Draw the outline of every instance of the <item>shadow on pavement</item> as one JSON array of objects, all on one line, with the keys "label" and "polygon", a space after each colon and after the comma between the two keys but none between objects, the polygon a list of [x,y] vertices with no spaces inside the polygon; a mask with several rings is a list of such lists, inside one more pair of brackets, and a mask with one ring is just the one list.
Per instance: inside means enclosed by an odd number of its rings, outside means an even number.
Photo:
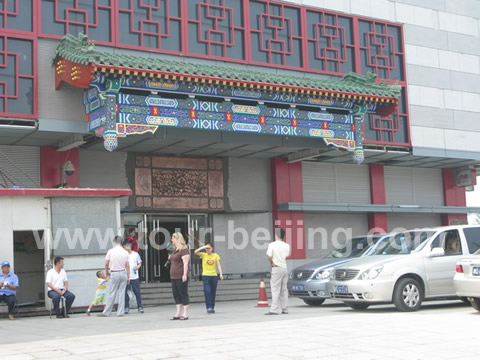
[{"label": "shadow on pavement", "polygon": [[[430,301],[425,301],[422,305],[418,312],[430,311],[435,310],[454,308],[469,308],[473,309],[470,304],[465,303],[461,301],[450,301],[446,302]],[[372,305],[368,308],[364,310],[355,310],[348,307],[348,306],[343,309],[341,309],[337,312],[342,312],[369,313],[374,313],[378,314],[385,313],[400,313],[394,306],[393,304],[385,304],[381,305]]]}]

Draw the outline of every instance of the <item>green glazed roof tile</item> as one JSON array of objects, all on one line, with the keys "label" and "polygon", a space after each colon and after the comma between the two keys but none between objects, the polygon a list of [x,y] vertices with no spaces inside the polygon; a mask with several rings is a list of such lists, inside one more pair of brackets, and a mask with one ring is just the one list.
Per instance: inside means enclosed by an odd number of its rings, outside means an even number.
[{"label": "green glazed roof tile", "polygon": [[57,47],[54,62],[59,57],[83,65],[90,64],[100,66],[111,66],[150,71],[169,72],[182,75],[199,75],[228,80],[250,81],[267,85],[280,85],[339,92],[393,98],[398,99],[401,94],[401,87],[397,84],[391,85],[386,82],[376,83],[376,74],[370,73],[365,76],[354,73],[350,73],[338,80],[328,80],[305,77],[267,73],[223,66],[187,63],[144,56],[137,56],[98,51],[94,43],[88,40],[87,36],[81,33],[76,37],[69,34],[65,35]]}]

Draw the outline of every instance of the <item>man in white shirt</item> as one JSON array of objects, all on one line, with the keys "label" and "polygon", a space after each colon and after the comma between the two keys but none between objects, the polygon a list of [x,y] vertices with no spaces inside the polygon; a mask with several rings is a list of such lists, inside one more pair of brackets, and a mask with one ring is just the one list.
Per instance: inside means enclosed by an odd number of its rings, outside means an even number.
[{"label": "man in white shirt", "polygon": [[75,299],[75,295],[68,290],[68,280],[67,275],[64,269],[64,259],[61,257],[55,257],[54,262],[54,268],[50,269],[47,273],[46,279],[46,283],[49,289],[48,294],[52,301],[57,318],[64,318],[63,311],[60,311],[59,306],[60,300],[62,296],[65,298],[66,313],[66,317],[69,317],[68,314]]},{"label": "man in white shirt", "polygon": [[125,241],[124,246],[129,255],[130,277],[130,284],[127,286],[125,294],[125,313],[128,314],[129,312],[129,299],[128,292],[131,288],[136,298],[138,311],[143,314],[144,310],[142,306],[141,293],[140,285],[139,270],[142,265],[142,261],[140,255],[136,252],[132,250],[132,243]]},{"label": "man in white shirt", "polygon": [[122,317],[125,313],[125,295],[127,283],[130,283],[130,273],[128,253],[122,246],[123,239],[119,236],[115,236],[113,240],[113,247],[106,253],[105,265],[106,273],[110,275],[108,296],[107,299],[107,303],[102,313],[97,316],[102,317],[106,317],[110,316],[117,298],[118,298],[117,316]]},{"label": "man in white shirt", "polygon": [[285,230],[281,228],[275,230],[275,241],[269,244],[267,251],[268,260],[272,268],[271,275],[271,279],[272,305],[270,311],[264,315],[271,315],[288,314],[288,288],[287,290],[288,274],[286,260],[290,253],[290,246],[285,241]]}]

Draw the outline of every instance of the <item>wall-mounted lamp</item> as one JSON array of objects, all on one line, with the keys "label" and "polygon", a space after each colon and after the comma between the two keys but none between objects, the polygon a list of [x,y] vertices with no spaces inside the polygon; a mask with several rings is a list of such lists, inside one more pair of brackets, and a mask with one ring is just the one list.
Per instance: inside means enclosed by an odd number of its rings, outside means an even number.
[{"label": "wall-mounted lamp", "polygon": [[67,185],[67,179],[66,181],[67,176],[70,176],[74,174],[76,170],[72,162],[70,160],[66,162],[65,162],[61,169],[62,175],[62,182],[61,187],[66,187]]}]

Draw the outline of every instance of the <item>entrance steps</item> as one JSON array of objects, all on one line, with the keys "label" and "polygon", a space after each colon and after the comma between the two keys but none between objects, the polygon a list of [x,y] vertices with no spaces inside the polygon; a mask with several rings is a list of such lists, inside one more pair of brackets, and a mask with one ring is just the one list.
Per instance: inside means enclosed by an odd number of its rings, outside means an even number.
[{"label": "entrance steps", "polygon": [[[259,278],[251,278],[249,279],[239,279],[219,281],[217,289],[216,302],[229,301],[252,300],[253,307],[258,299],[260,280]],[[170,282],[166,283],[159,283],[141,284],[142,300],[144,307],[175,304],[174,303]],[[30,304],[26,306],[20,305],[18,311],[18,316],[21,317],[48,315],[49,311],[45,309],[44,303]],[[190,281],[189,286],[190,303],[204,303],[203,285],[202,281]],[[2,302],[0,305],[0,318],[6,318],[8,313],[6,304]],[[270,283],[269,279],[265,279],[265,283],[269,302],[271,301]],[[74,313],[85,313],[85,307],[78,308],[74,306],[71,311]],[[100,308],[93,308],[96,313]]]},{"label": "entrance steps", "polygon": [[[253,301],[258,299],[260,279],[240,279],[236,280],[226,280],[218,282],[216,301],[252,300]],[[141,285],[142,297],[142,302],[144,306],[152,306],[174,304],[174,302],[170,283],[152,283]],[[190,303],[200,303],[204,302],[203,283],[200,281],[190,281],[189,286]],[[271,297],[270,292],[270,285],[268,279],[265,282],[269,298]]]},{"label": "entrance steps", "polygon": [[[49,311],[45,309],[44,302],[39,302],[37,303],[21,304],[16,308],[15,312],[15,316],[18,317],[29,316],[48,315]],[[0,318],[6,318],[8,315],[8,307],[3,301],[0,305]]]}]

